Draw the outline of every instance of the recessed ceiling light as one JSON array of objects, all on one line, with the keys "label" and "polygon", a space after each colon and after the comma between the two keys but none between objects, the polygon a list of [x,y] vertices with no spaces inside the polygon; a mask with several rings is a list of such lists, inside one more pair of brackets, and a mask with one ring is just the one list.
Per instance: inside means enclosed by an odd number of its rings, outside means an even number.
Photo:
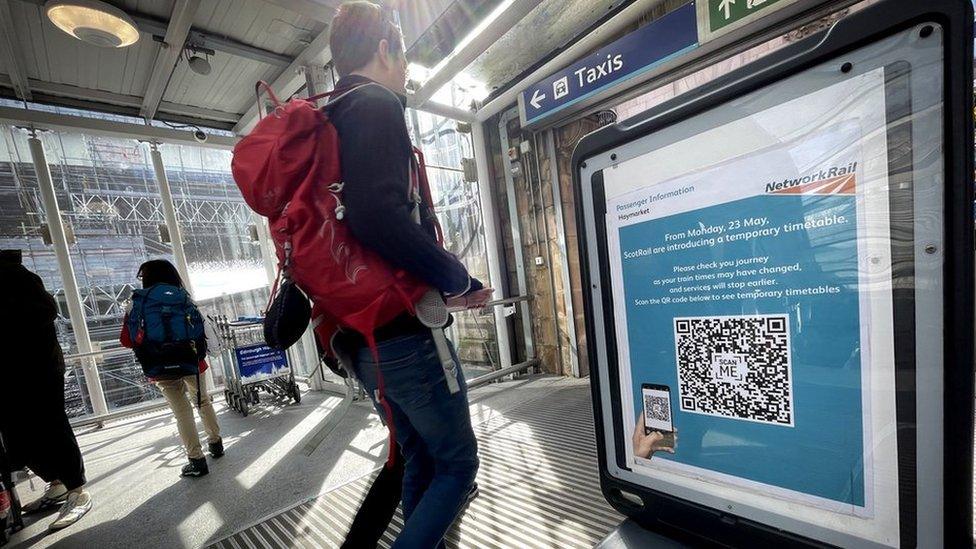
[{"label": "recessed ceiling light", "polygon": [[122,10],[99,0],[48,0],[44,7],[47,16],[56,27],[78,39],[97,46],[119,48],[129,46],[139,40],[139,32],[133,20]]}]

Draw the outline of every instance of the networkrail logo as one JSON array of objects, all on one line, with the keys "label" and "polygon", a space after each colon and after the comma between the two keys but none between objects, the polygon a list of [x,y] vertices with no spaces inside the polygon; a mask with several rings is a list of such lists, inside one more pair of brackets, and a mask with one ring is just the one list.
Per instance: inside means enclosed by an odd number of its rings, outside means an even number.
[{"label": "networkrail logo", "polygon": [[766,185],[766,192],[770,194],[830,195],[842,194],[849,195],[855,194],[856,188],[856,174],[857,162],[853,162],[845,166],[823,169],[818,172],[793,179],[785,179],[779,182],[773,182]]}]

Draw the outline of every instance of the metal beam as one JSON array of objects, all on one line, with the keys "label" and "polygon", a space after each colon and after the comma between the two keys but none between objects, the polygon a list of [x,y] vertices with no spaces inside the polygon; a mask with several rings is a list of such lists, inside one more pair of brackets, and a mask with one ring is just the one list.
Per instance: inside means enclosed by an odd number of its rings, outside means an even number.
[{"label": "metal beam", "polygon": [[192,281],[188,273],[188,265],[184,249],[182,233],[177,218],[176,209],[161,153],[157,142],[153,141],[150,144],[150,154],[160,194],[161,204],[167,229],[168,229],[176,267],[187,289],[192,296]]},{"label": "metal beam", "polygon": [[[512,109],[498,119],[498,128],[503,158],[503,173],[506,186],[506,192],[509,214],[509,222],[512,239],[519,295],[528,295],[528,285],[526,273],[524,256],[525,250],[523,243],[521,226],[524,218],[519,215],[516,189],[510,161],[504,159],[509,149],[508,122],[519,117],[518,109]],[[526,358],[531,359],[536,357],[531,316],[531,308],[529,302],[524,300],[521,304],[521,318]]]},{"label": "metal beam", "polygon": [[24,101],[32,100],[25,63],[25,59],[21,45],[15,32],[9,0],[0,0],[0,61],[8,70],[12,86],[17,96]]},{"label": "metal beam", "polygon": [[477,377],[468,381],[467,384],[469,390],[473,389],[513,374],[528,370],[532,368],[541,366],[541,361],[538,359],[531,359],[524,362],[512,365]]},{"label": "metal beam", "polygon": [[[278,97],[284,100],[299,90],[305,83],[305,79],[303,67],[307,65],[326,65],[331,58],[331,52],[329,48],[329,29],[326,28],[316,36],[310,44],[293,60],[291,64],[270,83]],[[240,135],[248,132],[258,120],[259,116],[257,99],[255,98],[238,123],[234,128],[234,132]]]},{"label": "metal beam", "polygon": [[238,140],[237,138],[212,135],[203,143],[196,141],[191,132],[153,126],[132,124],[100,119],[71,116],[48,112],[0,106],[0,121],[16,125],[31,126],[42,128],[82,132],[90,134],[145,140],[153,139],[168,143],[184,144],[223,149],[232,149]]},{"label": "metal beam", "polygon": [[[29,79],[28,84],[35,93],[42,94],[133,108],[141,108],[142,98],[135,96],[51,82]],[[160,101],[158,111],[189,117],[235,124],[240,118],[240,114],[214,110],[164,101]],[[7,75],[0,74],[0,87],[13,87],[11,78]]]},{"label": "metal beam", "polygon": [[464,109],[430,101],[418,106],[414,106],[416,102],[413,95],[408,95],[408,106],[416,110],[465,122],[472,123],[476,121],[475,112]]},{"label": "metal beam", "polygon": [[453,79],[536,7],[542,0],[511,0],[497,8],[460,43],[451,54],[436,66],[433,73],[417,92],[414,98],[416,106],[422,106],[442,87]]},{"label": "metal beam", "polygon": [[[476,122],[472,124],[472,140],[478,176],[478,189],[480,201],[480,211],[484,233],[490,285],[494,288],[496,298],[504,299],[505,281],[509,275],[502,268],[501,255],[503,251],[497,222],[496,209],[497,202],[492,191],[494,185],[489,167],[491,157],[485,133],[484,123]],[[504,369],[512,365],[510,335],[510,326],[502,305],[492,305],[500,366]]]},{"label": "metal beam", "polygon": [[197,30],[190,30],[189,41],[196,45],[233,55],[265,63],[274,66],[285,67],[293,60],[290,56],[285,55],[259,48],[225,37],[212,36],[205,31]]},{"label": "metal beam", "polygon": [[[46,220],[57,259],[69,313],[69,318],[75,337],[78,352],[82,354],[92,353],[94,349],[89,334],[84,308],[70,254],[70,250],[53,183],[43,144],[32,130],[28,143],[44,205]],[[107,405],[95,361],[89,358],[83,362],[82,367],[94,414],[98,415],[107,413]]]},{"label": "metal beam", "polygon": [[[188,40],[194,44],[210,49],[282,67],[287,66],[293,59],[289,56],[263,49],[225,36],[215,36],[205,30],[191,28]],[[167,29],[167,23],[145,14],[124,10],[132,19],[141,33],[151,35],[164,36]],[[26,3],[31,3],[42,7],[47,0],[20,0]]]},{"label": "metal beam", "polygon": [[200,4],[199,0],[176,0],[161,47],[157,54],[144,95],[140,113],[145,119],[150,120],[154,117],[173,72],[181,56],[193,21]]}]

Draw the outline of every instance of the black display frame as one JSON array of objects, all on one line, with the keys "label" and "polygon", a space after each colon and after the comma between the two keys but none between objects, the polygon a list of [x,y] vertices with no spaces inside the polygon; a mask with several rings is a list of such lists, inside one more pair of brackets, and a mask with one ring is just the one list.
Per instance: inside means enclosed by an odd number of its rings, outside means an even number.
[{"label": "black display frame", "polygon": [[[943,528],[945,546],[969,546],[972,542],[972,486],[974,367],[973,150],[973,8],[969,0],[934,0],[923,3],[912,0],[885,0],[841,19],[833,27],[780,50],[620,124],[606,127],[583,138],[575,150],[572,162],[577,205],[584,201],[582,174],[587,161],[620,146],[650,134],[851,51],[924,22],[938,23],[943,29],[944,79],[943,116],[944,140],[944,220],[945,242],[943,276],[944,369]],[[615,478],[608,473],[609,449],[618,457],[624,455],[620,448],[606,449],[598,349],[592,343],[588,347],[601,480],[604,495],[615,508],[645,526],[693,541],[709,541],[736,546],[769,543],[796,545],[820,545],[816,541]],[[593,319],[594,280],[609,280],[608,265],[601,261],[599,273],[590,273],[589,256],[607,238],[605,226],[597,222],[593,228],[599,243],[589,242],[583,207],[577,209],[587,339],[614,338],[613,314],[602,319],[605,333],[596,334]],[[592,189],[594,205],[604,205],[602,172],[596,172],[586,184]],[[902,524],[901,546],[916,546],[914,527]],[[613,310],[609,292],[600,292],[605,313]],[[620,402],[609,402],[613,415],[620,418]],[[900,458],[905,444],[915,445],[902,436],[898,437]],[[607,368],[611,385],[616,382],[616,368]],[[635,494],[644,504],[633,501]],[[621,436],[613,439],[622,445]]]}]

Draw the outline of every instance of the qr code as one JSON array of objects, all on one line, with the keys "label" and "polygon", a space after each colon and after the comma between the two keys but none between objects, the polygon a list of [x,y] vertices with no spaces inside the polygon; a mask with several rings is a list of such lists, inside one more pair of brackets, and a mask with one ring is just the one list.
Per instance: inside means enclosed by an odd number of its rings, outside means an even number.
[{"label": "qr code", "polygon": [[677,360],[679,404],[682,411],[788,426],[794,425],[789,319],[788,315],[761,315],[757,316],[694,317],[673,319]]},{"label": "qr code", "polygon": [[670,409],[667,397],[644,394],[644,402],[647,418],[668,423],[671,423],[670,413]]}]

